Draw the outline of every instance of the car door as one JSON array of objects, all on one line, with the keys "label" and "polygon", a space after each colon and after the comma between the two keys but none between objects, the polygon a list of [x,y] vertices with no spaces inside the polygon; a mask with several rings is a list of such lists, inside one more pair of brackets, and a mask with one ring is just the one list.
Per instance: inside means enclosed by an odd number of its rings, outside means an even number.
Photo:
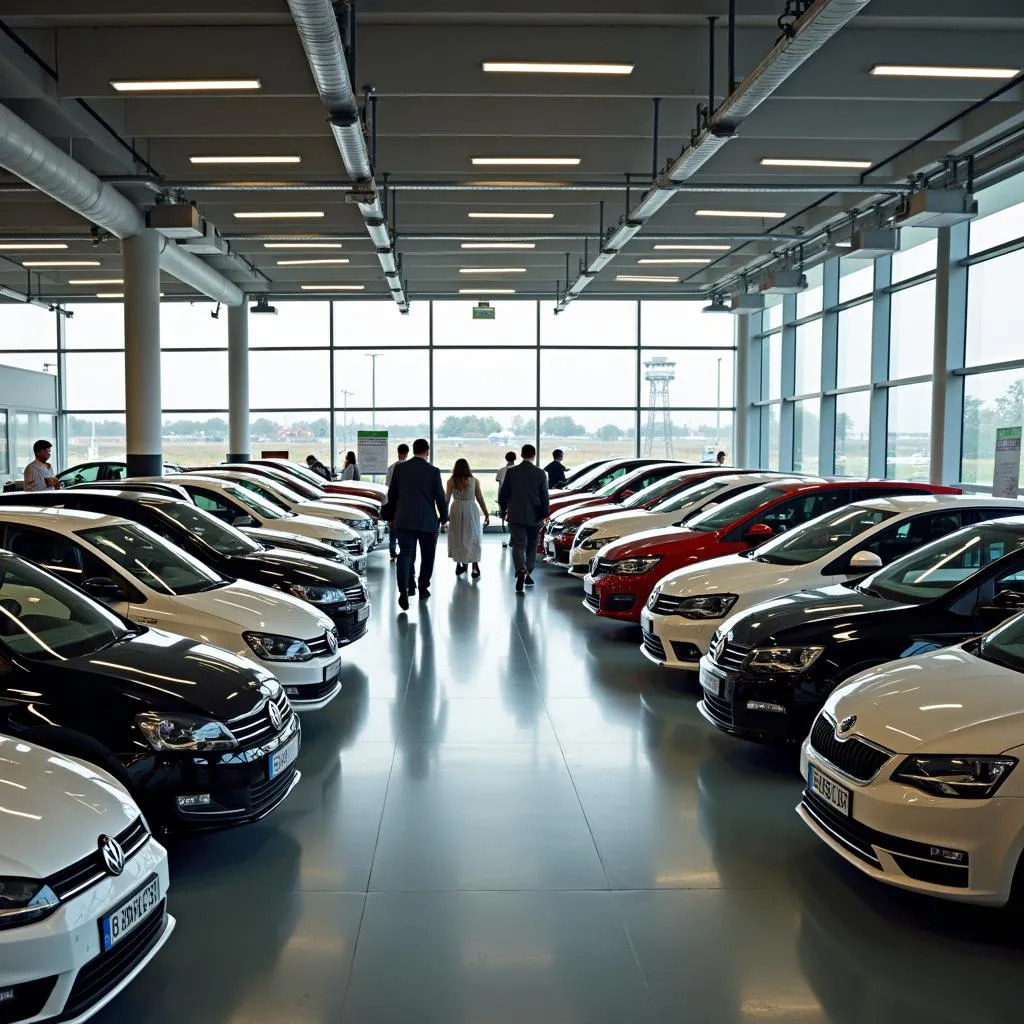
[{"label": "car door", "polygon": [[730,531],[725,540],[730,543],[746,543],[744,538],[754,525],[766,525],[776,534],[785,532],[835,508],[844,506],[850,502],[850,488],[835,488],[829,490],[807,493],[798,493],[778,501],[743,522]]},{"label": "car door", "polygon": [[88,463],[69,469],[57,475],[63,486],[70,486],[81,483],[94,482],[98,480],[101,469],[100,463]]}]

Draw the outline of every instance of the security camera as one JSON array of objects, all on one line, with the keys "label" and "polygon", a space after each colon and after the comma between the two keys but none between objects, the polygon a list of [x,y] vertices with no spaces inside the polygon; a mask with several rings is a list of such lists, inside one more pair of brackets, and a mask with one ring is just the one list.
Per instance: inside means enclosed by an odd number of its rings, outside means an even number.
[{"label": "security camera", "polygon": [[276,307],[270,305],[265,296],[260,296],[254,305],[250,306],[250,313],[255,314],[269,314],[276,315],[278,311]]}]

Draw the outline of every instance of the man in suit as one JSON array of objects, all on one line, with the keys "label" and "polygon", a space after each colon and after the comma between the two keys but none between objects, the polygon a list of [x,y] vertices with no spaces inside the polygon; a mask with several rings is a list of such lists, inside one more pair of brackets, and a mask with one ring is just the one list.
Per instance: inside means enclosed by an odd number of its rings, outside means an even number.
[{"label": "man in suit", "polygon": [[508,521],[513,551],[513,559],[516,571],[516,593],[523,593],[525,586],[534,586],[532,574],[535,563],[539,530],[550,513],[547,474],[535,464],[536,450],[530,443],[522,447],[520,464],[509,468],[499,489],[498,502],[502,516]]},{"label": "man in suit", "polygon": [[429,442],[421,438],[413,442],[413,457],[395,466],[388,492],[387,501],[391,509],[393,527],[396,533],[399,547],[397,573],[399,588],[399,604],[403,611],[409,608],[408,596],[417,543],[420,551],[420,568],[418,592],[421,601],[430,597],[429,587],[433,570],[439,526],[448,522],[448,506],[439,470],[428,462]]}]

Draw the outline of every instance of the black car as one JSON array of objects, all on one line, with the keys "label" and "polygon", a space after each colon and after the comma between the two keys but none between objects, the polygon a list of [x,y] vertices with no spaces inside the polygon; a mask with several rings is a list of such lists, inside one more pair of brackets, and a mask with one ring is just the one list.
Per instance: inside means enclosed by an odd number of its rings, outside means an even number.
[{"label": "black car", "polygon": [[795,743],[803,740],[831,690],[855,673],[884,663],[964,641],[992,627],[1024,608],[1024,517],[1014,517],[967,527],[926,545],[865,578],[828,587],[805,591],[754,606],[726,621],[712,637],[708,654],[699,663],[703,697],[698,707],[707,720],[727,733],[761,743]]},{"label": "black car", "polygon": [[0,494],[0,504],[62,507],[121,517],[144,525],[226,577],[261,584],[310,602],[334,621],[340,646],[351,643],[366,634],[370,611],[368,591],[360,576],[343,565],[261,544],[194,505],[171,497],[143,492],[77,488],[61,491]]},{"label": "black car", "polygon": [[253,662],[207,645],[134,624],[53,575],[6,551],[0,553],[0,732],[89,761],[111,773],[130,791],[154,826],[165,831],[215,828],[257,820],[280,804],[300,780],[296,765],[302,737],[299,721],[277,679]]}]

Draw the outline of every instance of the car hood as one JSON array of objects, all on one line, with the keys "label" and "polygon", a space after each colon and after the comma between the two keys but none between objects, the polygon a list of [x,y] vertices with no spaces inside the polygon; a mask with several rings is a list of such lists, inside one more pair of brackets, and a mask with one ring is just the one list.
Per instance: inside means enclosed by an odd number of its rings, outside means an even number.
[{"label": "car hood", "polygon": [[308,501],[296,506],[300,514],[329,519],[333,521],[350,519],[355,520],[370,520],[371,516],[368,510],[341,503],[334,503],[318,501]]},{"label": "car hood", "polygon": [[700,533],[680,527],[669,528],[646,530],[629,536],[602,549],[600,556],[613,559],[636,557],[641,555],[677,553],[692,548],[696,551],[717,541],[717,535],[713,533]]},{"label": "car hood", "polygon": [[584,504],[570,507],[559,511],[556,516],[551,517],[557,522],[564,524],[575,524],[589,521],[597,517],[607,515],[620,509],[615,503],[602,502],[597,504],[589,505]]},{"label": "car hood", "polygon": [[771,590],[789,585],[796,591],[822,579],[816,568],[808,572],[808,566],[802,565],[787,566],[766,564],[738,554],[730,554],[672,571],[660,583],[662,593],[672,596],[687,597],[726,593],[738,593],[746,597],[754,590]]},{"label": "car hood", "polygon": [[345,588],[361,582],[359,575],[339,562],[278,547],[273,547],[263,551],[230,559],[229,567],[239,562],[246,562],[261,570],[280,573],[286,582],[307,585],[321,585]]},{"label": "car hood", "polygon": [[825,709],[839,722],[854,714],[857,718],[847,735],[860,735],[899,753],[995,754],[1020,746],[1024,725],[1024,674],[980,659],[957,646],[894,662],[854,677],[830,696]]},{"label": "car hood", "polygon": [[43,878],[53,874],[96,851],[100,835],[116,836],[131,824],[141,813],[126,791],[108,774],[79,760],[0,734],[0,783],[5,783],[0,806],[0,876]]},{"label": "car hood", "polygon": [[587,523],[588,527],[608,536],[622,536],[657,529],[665,529],[682,515],[678,513],[655,513],[647,511],[620,510],[595,516]]},{"label": "car hood", "polygon": [[360,536],[357,532],[346,526],[339,520],[311,516],[303,513],[299,513],[286,518],[275,520],[267,520],[264,524],[264,528],[299,534],[303,536],[311,536],[318,540],[325,535],[338,540],[359,540]]},{"label": "car hood", "polygon": [[278,551],[282,550],[277,545],[289,543],[316,550],[318,546],[325,549],[322,553],[317,550],[317,557],[321,557],[335,561],[342,562],[342,553],[337,549],[318,541],[314,538],[296,533],[263,527],[241,527],[241,531],[254,540]]}]

